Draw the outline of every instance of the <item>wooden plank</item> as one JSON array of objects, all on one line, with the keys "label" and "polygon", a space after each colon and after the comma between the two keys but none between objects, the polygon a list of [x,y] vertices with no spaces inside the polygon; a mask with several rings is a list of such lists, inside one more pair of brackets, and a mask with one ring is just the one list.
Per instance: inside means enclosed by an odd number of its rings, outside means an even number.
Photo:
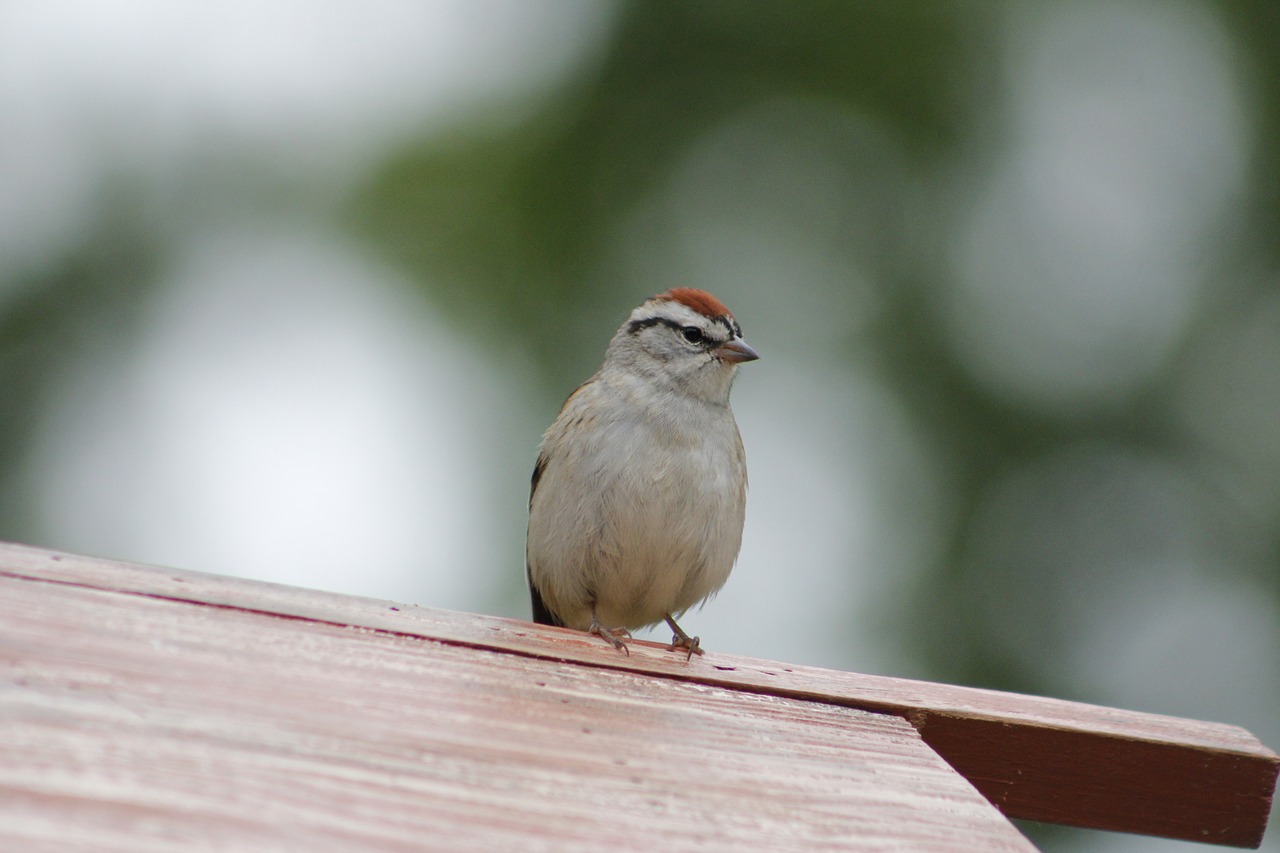
[{"label": "wooden plank", "polygon": [[0,580],[0,849],[290,849],[677,850],[715,848],[747,851],[836,849],[1032,851],[1015,828],[897,716],[519,655],[397,634],[76,585],[35,582],[10,576]]},{"label": "wooden plank", "polygon": [[582,634],[513,620],[441,611],[231,578],[90,559],[27,547],[0,544],[0,574],[278,614],[556,660],[896,714],[909,720],[935,749],[1009,816],[1074,825],[1241,846],[1258,846],[1265,830],[1280,760],[1246,731],[1233,726],[1100,707],[1060,700],[776,663],[715,652],[713,637],[708,655],[688,661],[653,644],[636,643],[629,658]]}]

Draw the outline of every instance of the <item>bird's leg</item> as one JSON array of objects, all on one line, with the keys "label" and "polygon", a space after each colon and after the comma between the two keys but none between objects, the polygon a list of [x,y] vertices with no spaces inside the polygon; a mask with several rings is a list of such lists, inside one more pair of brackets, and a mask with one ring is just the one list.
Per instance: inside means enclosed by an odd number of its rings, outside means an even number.
[{"label": "bird's leg", "polygon": [[700,637],[691,637],[684,632],[669,613],[663,617],[674,633],[673,639],[669,650],[675,650],[681,648],[688,650],[687,660],[691,659],[692,655],[696,653],[700,655],[704,653],[700,646]]},{"label": "bird's leg", "polygon": [[632,639],[631,635],[627,629],[621,627],[610,629],[605,627],[599,622],[593,604],[592,609],[592,618],[588,633],[597,635],[609,643],[616,649],[625,652],[629,657],[629,649],[624,641]]}]

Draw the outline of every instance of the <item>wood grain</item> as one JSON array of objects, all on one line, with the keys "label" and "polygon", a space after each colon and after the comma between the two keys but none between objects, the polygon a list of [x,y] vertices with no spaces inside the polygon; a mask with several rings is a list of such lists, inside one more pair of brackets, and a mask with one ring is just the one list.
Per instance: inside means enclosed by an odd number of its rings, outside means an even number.
[{"label": "wood grain", "polygon": [[1032,850],[1017,830],[899,718],[843,707],[523,656],[393,633],[10,576],[0,580],[0,849],[557,850]]},{"label": "wood grain", "polygon": [[1280,760],[1246,731],[1236,727],[1001,692],[788,665],[714,652],[688,661],[654,644],[636,643],[629,658],[580,633],[512,620],[435,610],[230,578],[79,557],[22,546],[0,544],[0,575],[281,616],[339,626],[357,626],[386,633],[573,664],[898,715],[910,721],[929,744],[1009,816],[1242,846],[1258,846],[1265,830]]}]

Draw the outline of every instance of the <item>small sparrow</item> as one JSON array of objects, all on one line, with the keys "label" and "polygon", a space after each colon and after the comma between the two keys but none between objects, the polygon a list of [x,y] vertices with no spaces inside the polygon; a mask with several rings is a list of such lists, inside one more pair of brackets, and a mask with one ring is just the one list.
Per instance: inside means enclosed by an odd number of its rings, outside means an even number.
[{"label": "small sparrow", "polygon": [[532,477],[526,557],[534,622],[589,631],[626,653],[630,630],[666,621],[675,634],[670,648],[701,654],[700,639],[684,633],[674,618],[716,592],[724,584],[738,555],[743,530],[747,476],[744,449],[728,399],[738,364],[760,357],[742,338],[740,326],[726,307],[710,293],[690,288],[676,288],[651,298],[634,310],[609,343],[600,369],[571,394],[543,438]]}]

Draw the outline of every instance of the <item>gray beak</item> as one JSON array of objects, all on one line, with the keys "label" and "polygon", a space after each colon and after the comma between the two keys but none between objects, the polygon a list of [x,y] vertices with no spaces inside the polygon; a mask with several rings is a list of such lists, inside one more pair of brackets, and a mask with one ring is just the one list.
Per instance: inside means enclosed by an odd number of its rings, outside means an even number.
[{"label": "gray beak", "polygon": [[713,351],[716,356],[724,361],[732,363],[740,363],[755,360],[761,356],[740,337],[735,337],[718,347]]}]

